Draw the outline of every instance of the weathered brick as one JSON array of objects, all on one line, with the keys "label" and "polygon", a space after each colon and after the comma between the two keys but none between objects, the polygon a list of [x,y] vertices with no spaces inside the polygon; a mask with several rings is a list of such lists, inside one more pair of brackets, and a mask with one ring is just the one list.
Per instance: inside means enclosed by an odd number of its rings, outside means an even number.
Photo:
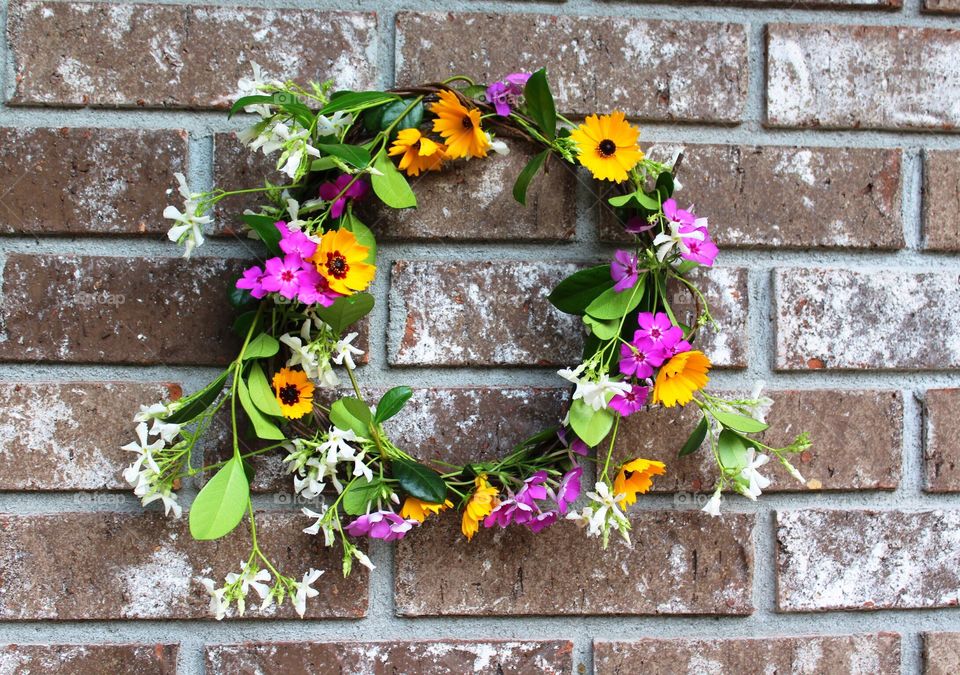
[{"label": "weathered brick", "polygon": [[165,190],[175,185],[174,172],[185,172],[187,153],[186,132],[170,130],[91,129],[87,128],[31,129],[0,128],[0,145],[5,149],[0,161],[0,182],[5,186],[0,198],[0,232],[22,234],[53,234],[164,233],[170,225],[161,215],[168,198]]},{"label": "weathered brick", "polygon": [[925,13],[954,14],[960,14],[960,0],[924,0],[922,10]]},{"label": "weathered brick", "polygon": [[[903,399],[900,391],[790,390],[765,393],[776,402],[767,417],[770,429],[761,436],[764,443],[776,447],[788,444],[802,431],[809,432],[812,443],[810,450],[792,458],[793,463],[808,482],[815,481],[823,490],[862,490],[895,489],[899,483],[903,430]],[[623,460],[639,456],[667,463],[667,473],[654,481],[654,492],[707,491],[713,486],[717,476],[715,459],[705,444],[698,453],[678,459],[677,454],[700,418],[698,409],[688,406],[684,408],[653,408],[633,415],[621,421],[615,449],[616,458]],[[767,491],[805,491],[809,489],[789,475],[779,462],[773,460],[761,472],[773,481]]]},{"label": "weathered brick", "polygon": [[752,613],[753,537],[754,515],[729,513],[719,520],[702,514],[645,510],[633,513],[632,547],[615,538],[606,551],[569,521],[561,522],[536,535],[519,526],[503,530],[483,530],[469,542],[459,534],[460,520],[451,513],[424,523],[416,534],[399,542],[396,557],[396,608],[400,616],[463,615],[745,614]]},{"label": "weathered brick", "polygon": [[73,675],[101,675],[106,672],[115,675],[175,675],[177,671],[177,655],[179,646],[175,644],[59,644],[55,645],[41,644],[0,644],[0,673],[69,673]]},{"label": "weathered brick", "polygon": [[960,416],[960,389],[943,389],[926,391],[924,406],[925,432],[924,454],[926,478],[926,492],[960,492],[960,439],[956,432],[956,423]]},{"label": "weathered brick", "polygon": [[[684,158],[678,174],[683,187],[675,197],[685,207],[691,202],[695,203],[697,212],[709,218],[712,235],[721,247],[834,248],[898,249],[904,246],[900,199],[901,155],[900,150],[716,145],[658,144],[647,148],[648,156],[658,161],[670,162],[677,151],[683,150]],[[604,199],[601,209],[601,239],[617,242],[629,241]]]},{"label": "weathered brick", "polygon": [[[235,190],[262,187],[265,181],[270,181],[274,185],[289,183],[289,178],[276,170],[276,161],[279,155],[265,156],[261,151],[253,152],[239,141],[233,133],[222,133],[214,135],[214,185],[225,190]],[[228,235],[242,232],[243,225],[240,216],[247,208],[259,213],[259,206],[266,202],[262,195],[257,193],[229,196],[218,203],[216,210],[216,221],[213,229],[216,234]]]},{"label": "weathered brick", "polygon": [[935,510],[919,512],[809,509],[777,514],[778,564],[777,592],[779,609],[783,611],[811,611],[953,607],[960,601],[960,510]]},{"label": "weathered brick", "polygon": [[960,31],[949,29],[870,26],[772,24],[767,26],[767,124],[776,127],[798,127],[953,130],[960,122],[960,110],[954,104],[960,94],[960,71],[955,67],[960,54]]},{"label": "weathered brick", "polygon": [[923,675],[952,675],[960,671],[960,633],[940,632],[928,632],[923,634]]},{"label": "weathered brick", "polygon": [[6,339],[0,343],[0,358],[13,361],[90,362],[141,364],[223,364],[233,359],[239,344],[231,329],[234,312],[225,300],[228,288],[242,271],[243,260],[160,258],[38,255],[10,254],[4,267],[2,319]]},{"label": "weathered brick", "polygon": [[923,212],[924,218],[924,244],[927,249],[941,251],[960,251],[960,151],[925,151]]},{"label": "weathered brick", "polygon": [[0,429],[0,490],[104,490],[129,489],[119,473],[134,457],[120,448],[126,438],[133,438],[132,418],[140,405],[180,397],[180,387],[173,384],[146,384],[127,382],[65,382],[61,383],[0,383],[0,405],[6,414]]},{"label": "weathered brick", "polygon": [[845,673],[849,675],[900,675],[900,636],[895,633],[853,635],[716,639],[676,638],[672,639],[646,638],[634,641],[611,641],[595,640],[594,645],[594,667],[596,675],[611,675],[630,672],[683,673],[736,673],[740,675],[762,675],[768,673],[791,673],[795,675],[815,675],[826,672]]},{"label": "weathered brick", "polygon": [[776,367],[783,370],[828,369],[942,369],[960,367],[960,288],[955,272],[918,272],[884,269],[867,271],[792,268],[775,270],[774,277],[776,312]]},{"label": "weathered brick", "polygon": [[529,674],[572,674],[572,642],[558,640],[538,641],[503,641],[429,640],[424,641],[372,642],[281,642],[207,646],[205,655],[207,671],[210,675],[243,673],[276,674],[296,672],[351,673],[369,673],[373,675],[386,675],[394,673],[416,673],[426,675],[437,675],[450,673]]},{"label": "weathered brick", "polygon": [[[392,269],[391,329],[397,340],[390,347],[391,365],[568,365],[577,361],[582,347],[582,324],[578,318],[559,313],[545,298],[557,283],[580,267],[577,263],[521,262],[455,262],[397,261]],[[716,268],[703,273],[698,279],[723,330],[719,334],[705,328],[698,343],[718,366],[743,367],[746,356],[746,273],[744,269]],[[678,320],[689,320],[696,312],[691,296],[676,290],[673,300]]]},{"label": "weathered brick", "polygon": [[[11,5],[8,34],[16,73],[16,87],[11,103],[31,105],[174,108],[224,108],[232,102],[238,79],[251,73],[251,62],[258,62],[269,76],[299,80],[333,78],[337,87],[361,89],[376,85],[376,17],[374,13],[336,12],[300,9],[279,10],[229,7],[132,4],[37,2],[28,0]],[[131,50],[129,45],[143,45],[143,49]]]},{"label": "weathered brick", "polygon": [[[249,534],[244,523],[226,538],[215,543],[194,541],[189,533],[185,517],[175,522],[157,514],[126,514],[101,512],[48,515],[0,515],[0,576],[4,581],[4,591],[0,596],[0,620],[175,619],[209,618],[209,597],[198,579],[205,576],[221,583],[227,572],[236,571],[249,554]],[[279,570],[298,578],[311,567],[325,572],[313,586],[321,593],[317,602],[308,602],[306,616],[313,618],[353,618],[365,615],[367,600],[367,573],[358,565],[347,579],[342,578],[339,548],[325,549],[322,539],[301,533],[306,521],[300,513],[275,513],[257,515],[258,544]],[[263,613],[251,608],[246,618],[291,618],[297,616],[288,602],[280,610],[275,606]]]},{"label": "weathered brick", "polygon": [[[510,72],[547,67],[559,109],[578,116],[618,109],[630,116],[648,120],[677,120],[736,124],[742,117],[747,89],[747,35],[744,25],[725,23],[653,21],[611,17],[582,17],[532,14],[402,13],[397,16],[397,81],[402,84],[415,84],[449,77],[450,73],[463,73],[486,83],[498,80]],[[517,48],[491,49],[489,45],[502,44],[505,35],[519,40]],[[691,45],[695,45],[700,58],[688,59]],[[590,63],[589,75],[583,70]]]}]

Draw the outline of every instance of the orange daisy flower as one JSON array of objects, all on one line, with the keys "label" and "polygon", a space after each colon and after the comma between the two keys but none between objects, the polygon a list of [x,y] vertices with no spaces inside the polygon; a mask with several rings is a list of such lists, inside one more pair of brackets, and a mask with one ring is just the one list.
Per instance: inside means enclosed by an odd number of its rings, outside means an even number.
[{"label": "orange daisy flower", "polygon": [[433,125],[433,131],[441,134],[447,145],[447,155],[451,158],[485,157],[490,146],[485,133],[481,127],[481,115],[479,110],[466,108],[452,91],[443,90],[438,92],[439,101],[430,105],[430,111],[436,115]]},{"label": "orange daisy flower", "polygon": [[396,139],[388,151],[389,156],[401,156],[398,167],[406,172],[408,176],[417,176],[423,171],[440,169],[445,156],[445,146],[436,142],[425,136],[416,128],[410,128],[399,131]]},{"label": "orange daisy flower", "polygon": [[314,263],[318,272],[327,280],[330,289],[337,293],[346,295],[365,290],[374,279],[376,267],[365,262],[369,252],[368,248],[360,244],[352,232],[343,228],[323,234],[315,252],[308,260]]}]

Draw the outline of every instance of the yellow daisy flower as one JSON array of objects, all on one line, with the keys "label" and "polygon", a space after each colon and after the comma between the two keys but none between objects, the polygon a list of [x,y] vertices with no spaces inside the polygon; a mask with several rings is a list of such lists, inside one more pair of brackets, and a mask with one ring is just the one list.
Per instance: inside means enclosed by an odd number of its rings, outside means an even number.
[{"label": "yellow daisy flower", "polygon": [[401,510],[401,516],[408,519],[412,519],[422,523],[429,514],[436,514],[454,506],[450,500],[446,500],[443,504],[427,502],[408,495],[405,500]]},{"label": "yellow daisy flower", "polygon": [[337,293],[346,295],[365,290],[374,279],[376,266],[364,262],[368,255],[369,249],[359,243],[353,233],[344,228],[324,233],[315,252],[308,260],[314,263],[318,272],[326,279],[330,289]]},{"label": "yellow daisy flower", "polygon": [[479,110],[466,108],[452,91],[442,90],[438,92],[439,101],[430,105],[430,111],[436,115],[433,125],[433,131],[441,134],[447,145],[446,155],[451,158],[485,157],[490,146],[485,133],[481,127],[481,115]]},{"label": "yellow daisy flower", "polygon": [[497,490],[488,483],[484,474],[475,479],[475,491],[463,512],[461,530],[469,541],[478,532],[480,521],[488,515],[499,503]]},{"label": "yellow daisy flower", "polygon": [[643,494],[647,492],[652,485],[652,477],[656,475],[663,475],[666,471],[664,463],[641,458],[637,458],[624,464],[614,481],[614,494],[621,494],[625,495],[618,503],[623,506],[635,504],[638,493]]},{"label": "yellow daisy flower", "polygon": [[624,113],[617,111],[609,115],[589,115],[577,129],[572,131],[570,137],[577,144],[579,161],[585,167],[598,179],[622,182],[628,179],[628,173],[644,156],[637,143],[640,131],[625,121]]},{"label": "yellow daisy flower", "polygon": [[445,156],[445,146],[436,142],[425,136],[416,128],[410,128],[399,131],[396,139],[388,151],[389,156],[401,156],[398,167],[406,172],[408,176],[417,176],[423,171],[440,169]]},{"label": "yellow daisy flower", "polygon": [[700,351],[695,350],[681,353],[676,355],[660,368],[654,385],[652,403],[661,403],[666,407],[672,407],[678,404],[682,406],[690,402],[694,392],[705,387],[709,380],[707,373],[712,365],[709,359]]},{"label": "yellow daisy flower", "polygon": [[297,419],[312,411],[312,398],[314,390],[314,386],[308,379],[304,370],[294,370],[287,368],[283,368],[274,375],[272,383],[274,392],[283,414],[285,418]]}]

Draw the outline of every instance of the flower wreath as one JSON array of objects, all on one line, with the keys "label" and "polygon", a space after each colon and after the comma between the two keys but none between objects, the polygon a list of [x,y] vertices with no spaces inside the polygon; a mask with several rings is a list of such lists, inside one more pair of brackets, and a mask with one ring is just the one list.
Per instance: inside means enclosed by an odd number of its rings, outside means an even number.
[{"label": "flower wreath", "polygon": [[[199,540],[213,540],[229,534],[248,513],[252,546],[248,559],[220,585],[203,578],[216,618],[223,618],[233,602],[242,615],[250,588],[260,596],[263,608],[290,600],[301,617],[320,572],[310,568],[300,580],[278,570],[259,547],[249,488],[252,456],[281,449],[297,495],[318,503],[302,512],[313,522],[303,531],[342,546],[344,575],[355,560],[372,569],[371,562],[349,537],[400,540],[431,515],[450,508],[462,511],[462,533],[470,540],[479,529],[520,525],[538,533],[561,519],[575,520],[606,546],[613,530],[629,541],[630,523],[624,512],[667,466],[638,456],[616,466],[611,460],[620,420],[655,404],[670,407],[694,403],[703,415],[679,455],[695,452],[706,440],[719,468],[719,479],[704,511],[716,517],[724,488],[754,500],[769,483],[757,470],[773,456],[802,481],[787,457],[810,446],[804,433],[784,449],[769,447],[752,435],[763,431],[770,400],[759,395],[730,401],[705,392],[711,361],[691,346],[698,331],[714,322],[702,293],[688,276],[695,268],[712,265],[717,254],[706,219],[679,207],[673,196],[680,157],[670,167],[647,159],[638,146],[639,131],[620,113],[590,115],[579,125],[557,114],[545,71],[512,74],[486,88],[465,77],[387,91],[333,91],[330,83],[308,85],[264,79],[255,64],[253,78],[240,80],[241,95],[229,111],[257,114],[260,121],[238,135],[251,150],[278,155],[277,167],[291,182],[241,190],[192,193],[178,174],[184,209],[168,206],[163,215],[175,222],[168,235],[189,254],[201,243],[212,206],[237,193],[258,193],[266,199],[258,212],[244,212],[242,220],[268,253],[265,264],[249,267],[237,281],[230,301],[241,312],[233,326],[244,341],[236,359],[206,387],[176,401],[144,406],[135,418],[137,441],[124,447],[138,456],[123,474],[143,504],[161,500],[167,513],[181,514],[175,490],[182,478],[212,472],[188,512],[191,535]],[[407,178],[442,169],[448,162],[510,151],[503,139],[518,136],[542,147],[517,177],[512,194],[523,205],[528,186],[552,156],[614,184],[616,194],[608,200],[633,243],[606,264],[580,270],[559,283],[548,298],[558,310],[581,317],[588,333],[582,362],[558,374],[575,385],[569,411],[559,425],[528,438],[499,460],[458,465],[419,461],[390,441],[390,421],[413,394],[409,386],[394,387],[371,406],[358,383],[354,358],[362,354],[349,328],[372,309],[375,299],[366,291],[375,277],[377,242],[353,206],[371,194],[390,209],[417,206]],[[193,465],[193,450],[223,408],[229,409],[233,453],[227,460],[199,468]],[[694,296],[699,314],[691,326],[678,321],[667,298],[675,285]],[[263,446],[241,453],[238,429],[242,414]],[[581,508],[573,508],[584,490],[582,463],[596,461],[596,479]],[[330,402],[317,396],[317,388],[338,389],[341,371],[353,391]],[[600,446],[595,460],[588,450]]]}]

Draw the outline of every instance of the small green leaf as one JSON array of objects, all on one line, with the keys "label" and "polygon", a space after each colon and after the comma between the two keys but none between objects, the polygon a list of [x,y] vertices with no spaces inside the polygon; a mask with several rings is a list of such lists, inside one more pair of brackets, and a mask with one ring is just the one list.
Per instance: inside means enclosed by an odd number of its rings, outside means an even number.
[{"label": "small green leaf", "polygon": [[369,252],[363,262],[373,265],[376,265],[377,245],[376,238],[371,230],[353,213],[352,208],[349,208],[342,218],[342,223],[344,228],[353,233],[359,244],[367,248]]},{"label": "small green leaf", "polygon": [[342,334],[344,329],[368,314],[374,306],[374,297],[368,293],[355,293],[355,294],[338,298],[330,307],[314,306],[314,312],[338,335]]},{"label": "small green leaf", "polygon": [[407,386],[399,386],[388,390],[381,398],[377,406],[375,415],[373,419],[375,424],[380,424],[394,416],[400,411],[413,394],[413,390]]},{"label": "small green leaf", "polygon": [[345,512],[350,515],[357,516],[367,513],[369,503],[376,501],[381,494],[382,482],[378,479],[367,481],[364,477],[359,477],[350,482],[344,491],[341,502]]},{"label": "small green leaf", "polygon": [[592,334],[602,340],[610,340],[618,333],[619,325],[619,318],[606,321],[601,321],[589,315],[583,315],[583,323],[590,327]]},{"label": "small green leaf", "polygon": [[399,458],[391,460],[392,475],[398,480],[400,487],[413,497],[427,502],[441,504],[446,500],[447,487],[440,475],[422,464],[412,461]]},{"label": "small green leaf", "polygon": [[550,152],[549,148],[532,157],[518,176],[513,187],[513,195],[516,201],[523,205],[526,205],[526,195],[529,185],[534,177],[539,172]]},{"label": "small green leaf", "polygon": [[269,334],[265,333],[261,333],[250,341],[243,353],[243,360],[259,359],[270,358],[279,352],[279,342]]},{"label": "small green leaf", "polygon": [[632,202],[650,211],[660,211],[660,202],[655,198],[650,196],[639,190],[627,195],[621,195],[609,198],[608,203],[615,207],[621,207],[626,206]]},{"label": "small green leaf", "polygon": [[373,417],[365,403],[354,397],[343,397],[332,404],[329,417],[332,424],[343,431],[353,430],[359,437],[370,438],[370,431],[369,427]]},{"label": "small green leaf", "polygon": [[258,438],[265,440],[285,440],[285,437],[278,427],[260,412],[253,402],[246,384],[244,380],[240,379],[238,384],[237,391],[241,404],[248,416]]},{"label": "small green leaf", "polygon": [[378,170],[381,175],[371,174],[371,182],[375,193],[386,205],[396,209],[409,208],[417,206],[416,197],[405,178],[385,153],[380,153],[374,163],[374,168]]},{"label": "small green leaf", "polygon": [[327,116],[339,111],[356,112],[398,100],[399,96],[390,93],[377,91],[368,91],[364,92],[334,92],[329,103],[319,110],[318,114]]},{"label": "small green leaf", "polygon": [[685,260],[676,266],[675,270],[679,275],[683,276],[699,266],[699,264],[695,261],[689,260]]},{"label": "small green leaf", "polygon": [[213,540],[224,536],[230,532],[239,524],[247,510],[249,501],[249,483],[241,461],[235,457],[227,461],[203,488],[192,503],[189,514],[189,526],[191,534],[196,540]]},{"label": "small green leaf", "polygon": [[174,424],[184,424],[194,419],[201,414],[214,403],[223,391],[224,384],[228,376],[229,370],[224,372],[199,391],[185,398],[178,410],[165,419],[166,422]]},{"label": "small green leaf", "polygon": [[272,217],[254,214],[244,214],[240,216],[242,221],[258,234],[261,240],[269,253],[273,256],[281,256],[282,252],[279,246],[281,235],[280,230],[275,226],[276,219]]},{"label": "small green leaf", "polygon": [[601,294],[586,307],[586,313],[597,319],[604,320],[619,319],[635,309],[644,297],[646,273],[642,273],[639,277],[635,287],[619,292],[612,287],[606,290]]},{"label": "small green leaf", "polygon": [[541,68],[532,74],[524,88],[524,96],[528,114],[534,120],[541,131],[547,139],[552,141],[556,135],[557,118],[554,100],[548,84],[545,69]]},{"label": "small green leaf", "polygon": [[630,193],[625,195],[619,195],[608,199],[608,203],[612,206],[617,207],[623,207],[633,200],[634,196],[634,193]]},{"label": "small green leaf", "polygon": [[744,442],[744,439],[737,434],[725,429],[720,432],[718,440],[718,452],[720,461],[723,467],[735,471],[739,471],[747,466],[747,446]]},{"label": "small green leaf", "polygon": [[361,169],[366,169],[371,163],[372,159],[368,150],[362,147],[348,144],[316,144],[317,149],[326,154],[331,155],[356,168]]},{"label": "small green leaf", "polygon": [[265,414],[278,417],[282,417],[283,413],[274,391],[267,379],[259,362],[254,362],[251,366],[247,384],[251,399],[255,406]]},{"label": "small green leaf", "polygon": [[712,413],[714,417],[718,421],[726,428],[746,433],[758,433],[767,429],[769,425],[747,416],[728,412],[718,411]]},{"label": "small green leaf", "polygon": [[692,453],[698,450],[705,439],[708,430],[708,426],[706,418],[702,418],[679,452],[677,457],[683,457]]},{"label": "small green leaf", "polygon": [[323,172],[335,168],[337,165],[332,157],[327,156],[311,161],[310,166],[310,172]]},{"label": "small green leaf", "polygon": [[614,422],[614,415],[607,409],[595,411],[580,398],[571,404],[569,417],[571,426],[578,436],[590,447],[595,447],[609,434]]},{"label": "small green leaf", "polygon": [[[390,103],[384,106],[379,120],[379,130],[384,131],[399,118],[410,105],[413,101],[406,99],[403,99]],[[394,132],[405,129],[418,127],[422,122],[424,110],[422,103],[420,101],[412,107],[394,127]]]},{"label": "small green leaf", "polygon": [[611,277],[609,265],[603,265],[578,271],[560,282],[548,296],[548,300],[559,310],[568,314],[583,315],[588,305],[606,290],[612,288],[614,283]]}]

